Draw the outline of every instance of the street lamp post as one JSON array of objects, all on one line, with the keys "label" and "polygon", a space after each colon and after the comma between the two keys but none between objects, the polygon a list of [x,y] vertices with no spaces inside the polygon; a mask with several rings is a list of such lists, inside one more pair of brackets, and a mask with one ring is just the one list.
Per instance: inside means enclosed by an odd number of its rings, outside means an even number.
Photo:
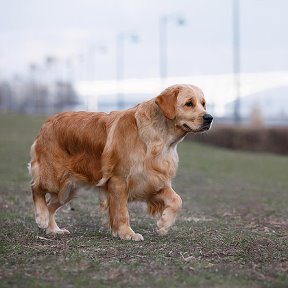
[{"label": "street lamp post", "polygon": [[160,40],[159,44],[159,48],[160,66],[160,75],[161,79],[165,79],[167,76],[167,32],[167,16],[164,16],[160,18],[159,35],[159,40]]},{"label": "street lamp post", "polygon": [[89,46],[87,53],[86,66],[87,64],[87,81],[91,81],[95,80],[95,55],[97,51],[100,54],[105,54],[107,50],[106,46],[102,45],[94,45],[90,47]]},{"label": "street lamp post", "polygon": [[[47,102],[49,113],[55,113],[55,105],[57,100],[55,96],[54,91],[51,92],[51,87],[53,90],[53,86],[55,86],[57,79],[57,74],[56,65],[58,61],[54,56],[47,56],[45,59],[46,76],[47,82],[46,80],[47,89],[48,93],[47,91],[48,96],[47,98],[48,102]],[[50,105],[50,110],[49,108]]]},{"label": "street lamp post", "polygon": [[[87,76],[86,80],[89,81],[94,81],[95,79],[95,55],[97,51],[100,54],[105,54],[107,50],[106,46],[102,45],[94,45],[88,48],[86,59]],[[89,107],[91,102],[91,94],[90,97],[88,91],[86,91],[86,110],[89,111]],[[94,100],[96,96],[97,98],[97,95],[94,95]]]},{"label": "street lamp post", "polygon": [[38,68],[36,64],[32,63],[29,67],[31,75],[31,85],[32,93],[31,93],[34,99],[34,112],[35,114],[39,113],[39,106],[38,89],[37,76],[37,72]]},{"label": "street lamp post", "polygon": [[135,43],[139,40],[138,39],[137,35],[133,34],[129,34],[121,33],[117,35],[116,50],[116,78],[118,83],[117,104],[119,110],[123,109],[124,107],[124,96],[121,90],[120,83],[121,79],[122,81],[124,77],[124,62],[125,64],[124,57],[124,42],[125,40],[129,40]]},{"label": "street lamp post", "polygon": [[164,15],[160,18],[159,27],[159,50],[160,78],[161,78],[163,82],[167,77],[168,73],[167,64],[167,58],[168,60],[167,53],[167,29],[169,22],[173,21],[177,23],[177,25],[181,26],[185,24],[185,20],[182,16],[173,14],[171,15]]},{"label": "street lamp post", "polygon": [[235,94],[234,115],[234,120],[235,124],[240,124],[241,120],[241,114],[240,110],[241,100],[241,91],[240,70],[241,70],[240,61],[241,57],[240,56],[240,19],[239,0],[233,0],[233,6],[232,4],[233,14],[233,62],[234,80]]}]

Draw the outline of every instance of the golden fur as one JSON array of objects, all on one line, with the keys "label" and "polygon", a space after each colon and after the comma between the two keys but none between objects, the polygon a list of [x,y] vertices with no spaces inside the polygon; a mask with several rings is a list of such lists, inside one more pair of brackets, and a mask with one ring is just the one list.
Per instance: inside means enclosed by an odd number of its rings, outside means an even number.
[{"label": "golden fur", "polygon": [[[67,112],[58,114],[49,118],[44,124],[31,148],[30,172],[32,176],[32,191],[35,208],[35,218],[39,227],[45,229],[47,233],[70,233],[65,229],[60,229],[55,222],[55,213],[57,209],[75,197],[78,189],[84,186],[98,187],[104,191],[105,198],[102,202],[102,206],[108,209],[110,224],[113,236],[117,235],[122,239],[143,240],[142,235],[134,232],[129,225],[128,201],[137,200],[147,202],[148,210],[151,214],[160,214],[160,218],[157,224],[159,234],[166,234],[170,226],[174,223],[177,211],[182,205],[181,197],[172,189],[171,179],[175,176],[178,162],[176,147],[188,132],[198,132],[209,129],[212,120],[207,124],[202,117],[206,115],[204,95],[200,89],[191,85],[175,85],[166,89],[158,96],[133,108],[122,111],[115,111],[108,114],[95,112]],[[45,197],[48,192],[51,196],[48,202]]]}]

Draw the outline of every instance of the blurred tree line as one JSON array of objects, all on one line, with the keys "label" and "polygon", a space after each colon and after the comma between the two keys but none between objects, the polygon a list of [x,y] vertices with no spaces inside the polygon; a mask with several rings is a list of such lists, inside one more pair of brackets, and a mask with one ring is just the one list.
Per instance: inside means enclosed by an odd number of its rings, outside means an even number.
[{"label": "blurred tree line", "polygon": [[12,112],[32,114],[50,114],[66,110],[72,110],[79,104],[79,100],[78,96],[70,82],[58,81],[50,83],[45,83],[33,81],[26,81],[16,78],[11,81],[0,81],[0,112]]}]

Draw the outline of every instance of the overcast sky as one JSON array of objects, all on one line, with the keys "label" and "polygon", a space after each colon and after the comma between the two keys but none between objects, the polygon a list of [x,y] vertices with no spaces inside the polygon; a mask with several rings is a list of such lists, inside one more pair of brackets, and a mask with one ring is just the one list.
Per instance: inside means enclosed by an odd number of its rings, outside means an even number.
[{"label": "overcast sky", "polygon": [[[140,40],[136,43],[125,41],[124,73],[126,77],[159,77],[159,18],[166,14],[184,15],[186,24],[182,27],[171,21],[168,26],[168,75],[175,76],[222,73],[230,73],[232,69],[232,0],[102,0],[0,0],[0,77],[19,73],[23,74],[28,71],[27,66],[31,63],[42,64],[46,55],[53,55],[64,63],[68,58],[77,63],[79,54],[87,55],[87,50],[94,45],[107,46],[106,54],[95,52],[95,79],[111,79],[116,77],[116,51],[115,44],[118,33],[136,33]],[[288,70],[288,0],[240,0],[240,12],[241,46],[242,56],[241,61],[242,71],[249,72]],[[85,67],[78,64],[77,73],[85,73]]]}]

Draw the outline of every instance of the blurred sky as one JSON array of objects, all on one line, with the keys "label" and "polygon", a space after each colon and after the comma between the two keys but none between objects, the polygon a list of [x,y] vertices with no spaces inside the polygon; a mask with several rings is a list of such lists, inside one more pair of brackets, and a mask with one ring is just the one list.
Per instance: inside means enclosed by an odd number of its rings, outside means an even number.
[{"label": "blurred sky", "polygon": [[[0,76],[8,76],[17,72],[21,74],[27,72],[29,63],[42,64],[46,55],[53,55],[63,63],[68,59],[74,60],[82,53],[86,58],[88,49],[94,45],[104,45],[108,48],[105,54],[95,53],[95,79],[112,79],[116,77],[116,52],[115,45],[117,35],[122,32],[129,32],[136,33],[139,37],[138,43],[130,43],[125,40],[125,66],[124,73],[126,78],[149,77],[159,77],[159,19],[161,15],[177,13],[183,15],[187,25],[179,26],[172,22],[168,25],[168,76],[176,76],[227,73],[232,72],[232,0],[107,0],[103,1],[95,0],[0,0]],[[241,49],[242,53],[241,64],[242,72],[275,71],[284,70],[288,71],[288,19],[287,15],[288,7],[288,0],[240,0]]]}]

